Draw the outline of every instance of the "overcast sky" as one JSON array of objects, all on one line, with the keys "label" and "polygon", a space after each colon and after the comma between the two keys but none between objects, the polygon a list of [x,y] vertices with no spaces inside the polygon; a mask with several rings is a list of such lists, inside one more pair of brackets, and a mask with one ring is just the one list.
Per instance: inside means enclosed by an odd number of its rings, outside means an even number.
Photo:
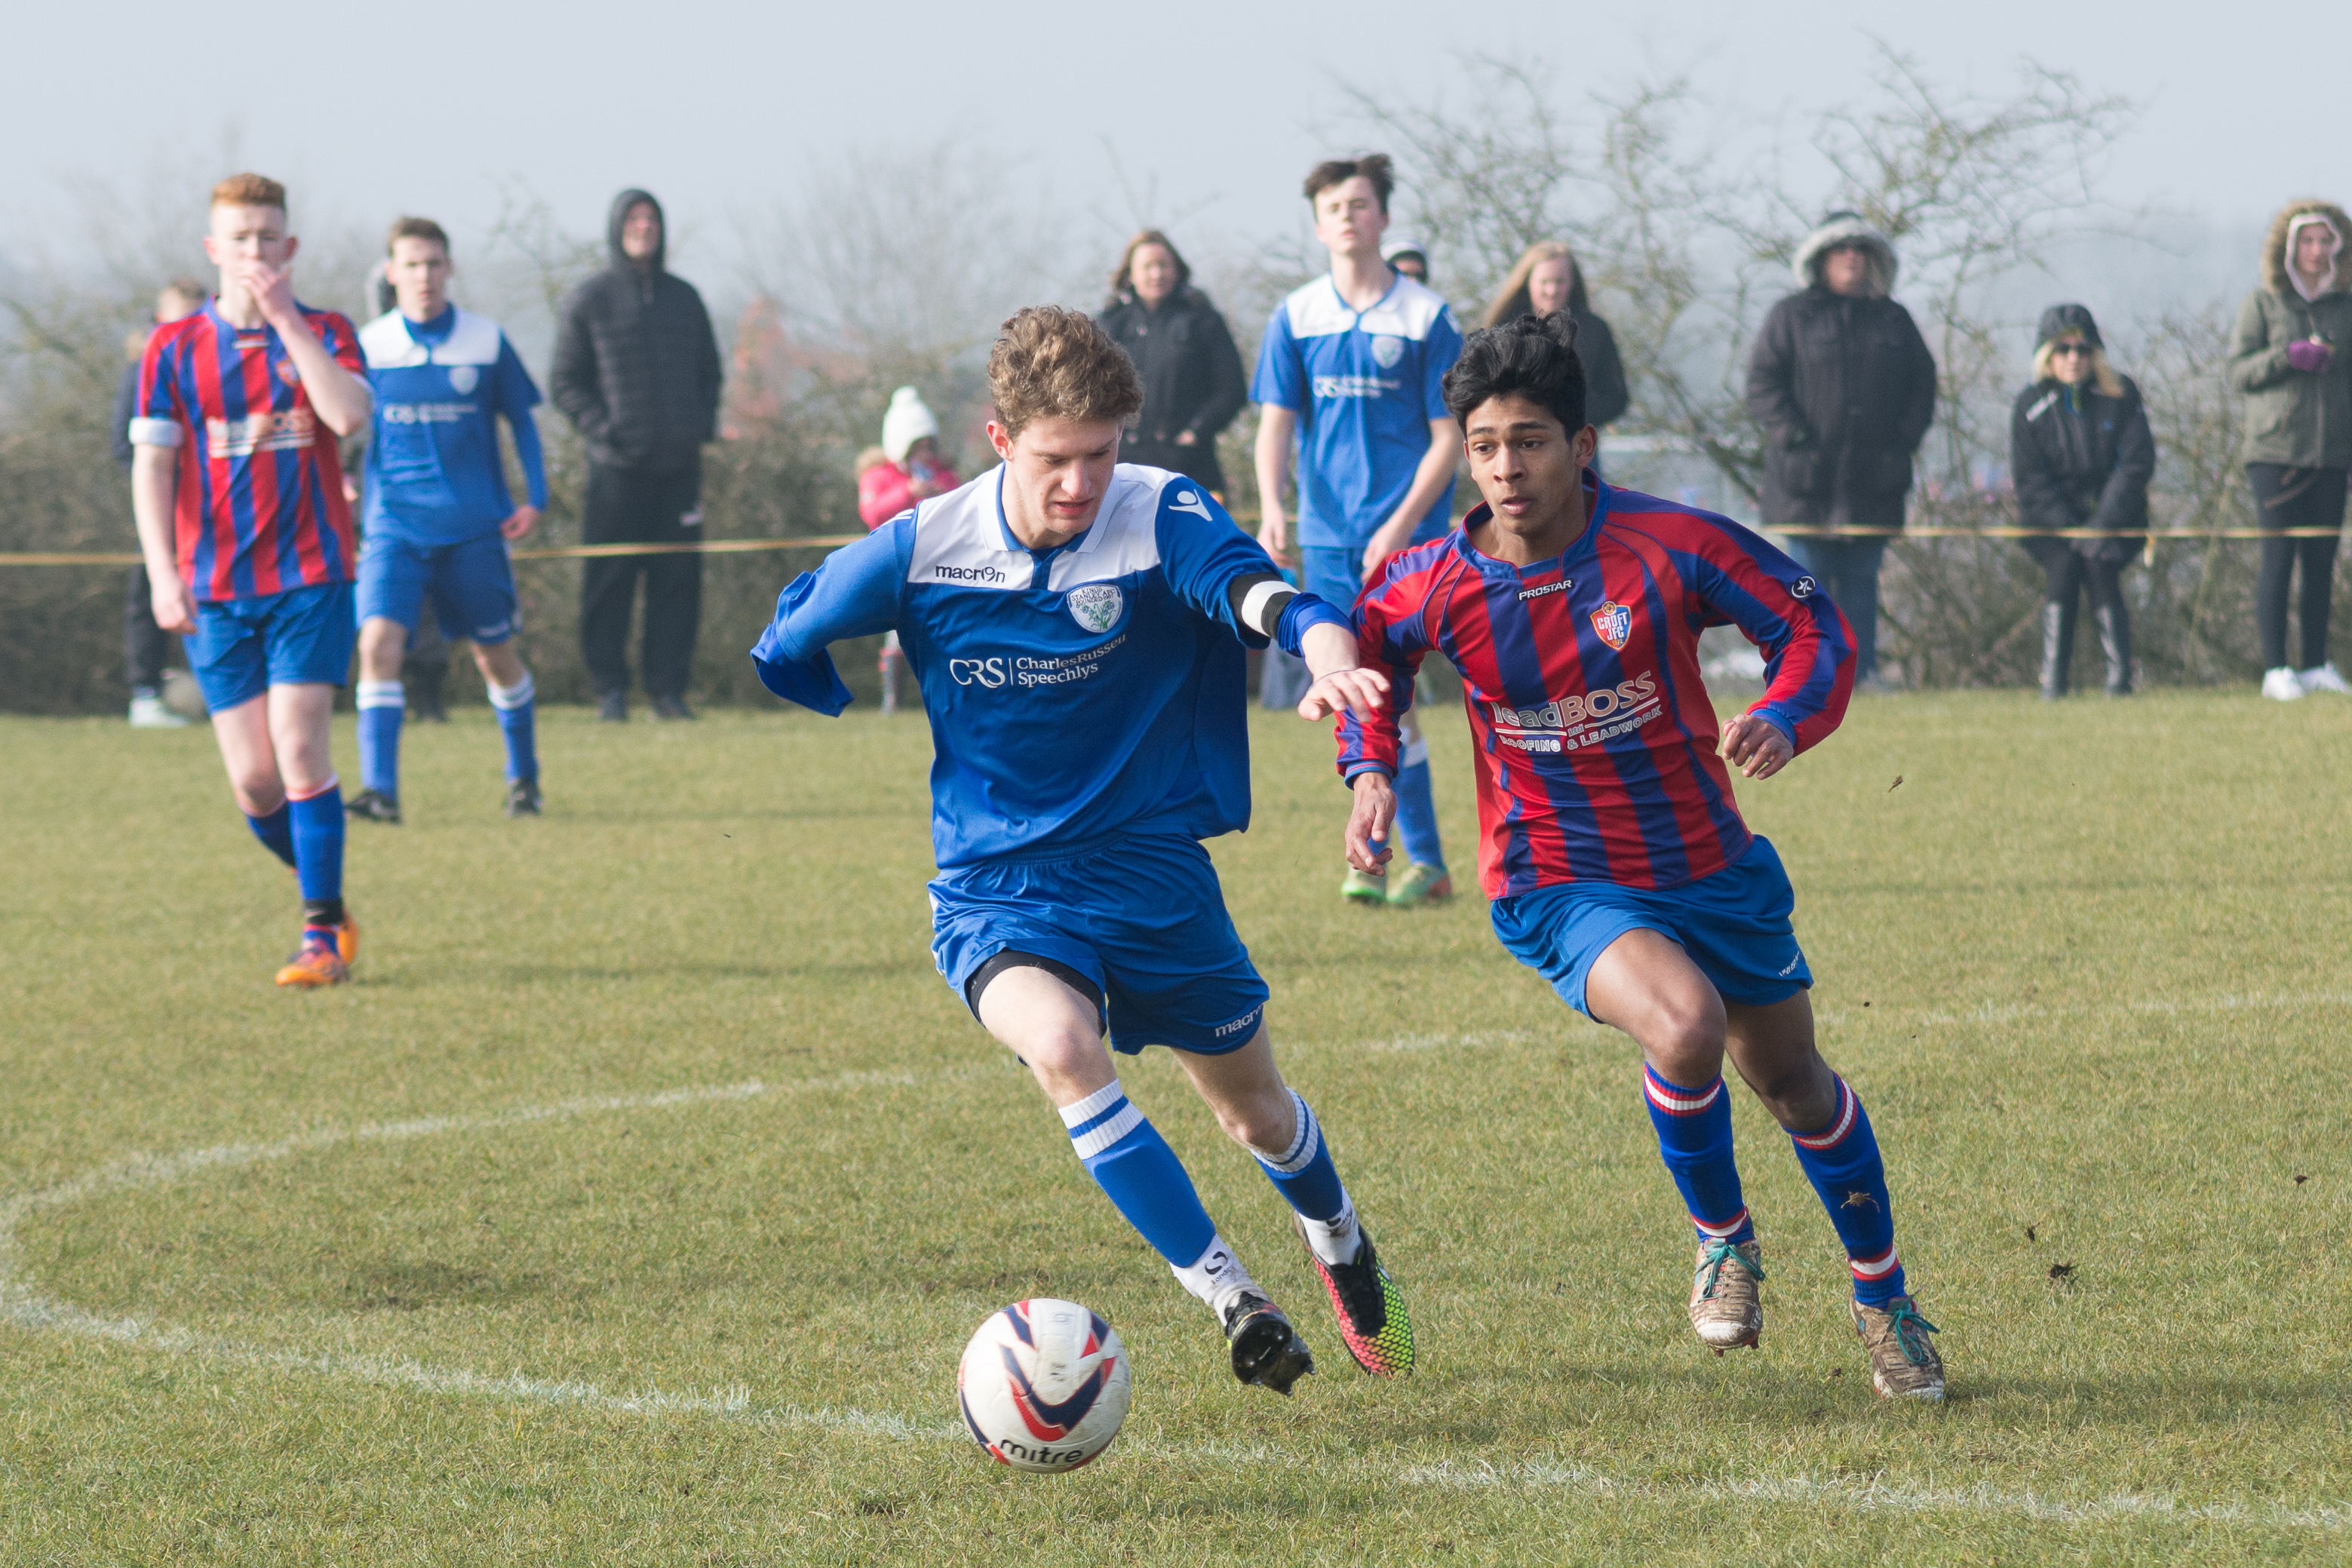
[{"label": "overcast sky", "polygon": [[[575,228],[595,229],[615,188],[642,183],[663,196],[688,243],[684,269],[845,149],[912,151],[957,136],[999,150],[1081,223],[1116,230],[1134,214],[1113,167],[1158,217],[1173,214],[1222,245],[1285,234],[1303,217],[1297,178],[1346,121],[1342,81],[1416,101],[1460,83],[1461,55],[1525,53],[1543,61],[1565,91],[1690,68],[1717,103],[1756,115],[1761,134],[1858,92],[1876,34],[1951,85],[2001,92],[2025,54],[2144,104],[2143,118],[2114,157],[2111,198],[2190,213],[2237,241],[2285,196],[2315,192],[2345,200],[2352,165],[2334,83],[2352,37],[2352,12],[2312,4],[2297,31],[2274,14],[2231,26],[2209,6],[2057,5],[2006,0],[1869,7],[1788,0],[1768,6],[1689,0],[1669,8],[1491,0],[1476,7],[1365,0],[1341,6],[1216,3],[1158,8],[898,0],[892,4],[444,4],[205,11],[148,0],[25,7],[9,20],[10,84],[0,99],[7,188],[17,209],[53,210],[69,182],[91,173],[123,181],[170,155],[203,167],[232,125],[245,162],[293,183],[297,208],[373,227],[397,212],[425,212],[476,230],[497,211],[501,185],[523,181]],[[955,201],[953,189],[916,188],[908,202]]]}]

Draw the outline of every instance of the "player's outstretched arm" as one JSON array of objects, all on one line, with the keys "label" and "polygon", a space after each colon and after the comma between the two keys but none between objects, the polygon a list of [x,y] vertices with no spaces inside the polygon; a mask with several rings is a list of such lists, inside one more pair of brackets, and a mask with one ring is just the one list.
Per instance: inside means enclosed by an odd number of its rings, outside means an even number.
[{"label": "player's outstretched arm", "polygon": [[750,652],[760,680],[772,694],[830,716],[838,716],[851,699],[825,650],[834,641],[877,634],[897,628],[901,590],[913,547],[913,518],[904,517],[827,557],[815,570],[800,575],[782,591],[772,622]]},{"label": "player's outstretched arm", "polygon": [[1344,713],[1367,722],[1384,706],[1391,683],[1385,673],[1361,665],[1355,634],[1340,624],[1326,622],[1308,626],[1300,638],[1301,653],[1308,666],[1313,684],[1297,708],[1301,718],[1318,720]]},{"label": "player's outstretched arm", "polygon": [[[1841,722],[1852,693],[1854,671],[1853,634],[1842,613],[1804,569],[1758,535],[1726,519],[1712,519],[1702,528],[1685,582],[1700,601],[1706,623],[1735,623],[1765,654],[1770,677],[1765,693],[1720,737],[1719,754],[1756,779],[1769,777],[1794,756],[1826,737]],[[1771,762],[1774,734],[1789,755]]]}]

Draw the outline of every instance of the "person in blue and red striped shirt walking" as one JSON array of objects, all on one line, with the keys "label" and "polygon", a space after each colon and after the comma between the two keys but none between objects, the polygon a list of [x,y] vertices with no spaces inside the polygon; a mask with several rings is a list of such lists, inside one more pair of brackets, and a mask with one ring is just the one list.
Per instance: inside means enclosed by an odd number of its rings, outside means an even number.
[{"label": "person in blue and red striped shirt walking", "polygon": [[[1940,1400],[1944,1371],[1897,1259],[1884,1164],[1862,1103],[1816,1051],[1806,962],[1790,924],[1794,894],[1772,844],[1747,830],[1735,803],[1730,768],[1760,781],[1832,733],[1853,685],[1853,638],[1843,615],[1797,562],[1727,518],[1600,482],[1572,319],[1564,313],[1516,319],[1471,334],[1444,388],[1485,503],[1446,538],[1402,552],[1356,607],[1361,659],[1390,672],[1387,706],[1339,722],[1339,769],[1355,792],[1346,839],[1351,865],[1379,875],[1389,859],[1401,723],[1421,659],[1440,651],[1461,670],[1473,734],[1481,831],[1479,872],[1501,942],[1581,1013],[1632,1034],[1644,1054],[1644,1092],[1664,1157],[1698,1233],[1690,1319],[1709,1347],[1754,1346],[1761,1333],[1761,1249],[1742,1192],[1721,1065],[1726,1054],[1784,1129],[1850,1256],[1856,1322],[1881,1395]],[[1699,632],[1734,623],[1766,652],[1769,684],[1764,696],[1719,727],[1699,671]]]},{"label": "person in blue and red striped shirt walking", "polygon": [[355,329],[343,315],[301,306],[292,296],[289,269],[299,244],[288,228],[284,186],[249,172],[215,186],[205,249],[219,269],[218,294],[198,312],[155,329],[143,355],[135,417],[131,420],[134,510],[161,629],[184,633],[236,799],[257,838],[297,873],[304,911],[301,946],[276,976],[279,986],[308,988],[346,980],[357,936],[342,899],[344,812],[328,740],[334,687],[345,683],[353,640],[354,535],[341,480],[337,442],[366,426],[372,405]]}]

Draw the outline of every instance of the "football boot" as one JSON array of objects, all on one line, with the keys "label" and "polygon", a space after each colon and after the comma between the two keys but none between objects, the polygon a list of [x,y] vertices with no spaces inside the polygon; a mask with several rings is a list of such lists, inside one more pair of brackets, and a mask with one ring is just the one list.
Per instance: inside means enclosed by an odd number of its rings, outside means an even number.
[{"label": "football boot", "polygon": [[1760,1262],[1760,1244],[1754,1240],[1736,1245],[1725,1240],[1709,1239],[1698,1246],[1688,1313],[1696,1336],[1718,1354],[1729,1348],[1758,1346],[1763,1322],[1759,1285],[1766,1276]]},{"label": "football boot", "polygon": [[1315,1371],[1310,1351],[1282,1312],[1262,1294],[1245,1291],[1227,1309],[1224,1320],[1234,1375],[1241,1383],[1259,1385],[1287,1396],[1298,1377]]},{"label": "football boot", "polygon": [[401,808],[395,797],[373,789],[363,789],[345,801],[347,816],[394,825],[401,821]]},{"label": "football boot", "polygon": [[[1360,1369],[1373,1375],[1394,1375],[1410,1370],[1413,1361],[1413,1334],[1402,1292],[1381,1266],[1371,1238],[1359,1226],[1360,1249],[1352,1262],[1328,1265],[1308,1247],[1308,1257],[1329,1298],[1347,1349]],[[1307,1240],[1304,1221],[1293,1216],[1302,1243]]]},{"label": "football boot", "polygon": [[277,972],[276,982],[281,988],[313,988],[344,983],[349,979],[349,970],[335,944],[321,940],[305,941],[298,952]]},{"label": "football boot", "polygon": [[541,814],[541,799],[537,780],[530,779],[514,780],[509,787],[504,808],[505,815],[510,819]]},{"label": "football boot", "polygon": [[1450,876],[1444,869],[1420,862],[1412,862],[1400,873],[1392,873],[1387,880],[1386,903],[1392,906],[1409,906],[1444,901],[1454,895]]},{"label": "football boot", "polygon": [[1878,1307],[1853,1301],[1852,1308],[1854,1323],[1868,1355],[1874,1385],[1882,1397],[1940,1402],[1945,1395],[1945,1372],[1940,1358],[1928,1336],[1941,1331],[1919,1313],[1911,1295],[1894,1296]]}]

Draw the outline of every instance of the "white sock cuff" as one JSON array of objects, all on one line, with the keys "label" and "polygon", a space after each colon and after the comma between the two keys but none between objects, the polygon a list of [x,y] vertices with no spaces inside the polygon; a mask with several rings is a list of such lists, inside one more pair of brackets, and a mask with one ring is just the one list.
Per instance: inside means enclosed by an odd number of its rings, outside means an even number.
[{"label": "white sock cuff", "polygon": [[488,698],[493,706],[503,711],[512,711],[530,703],[535,694],[535,685],[531,674],[526,668],[517,685],[503,687],[486,681]]},{"label": "white sock cuff", "polygon": [[1115,1078],[1109,1084],[1079,1101],[1058,1110],[1066,1127],[1074,1128],[1108,1110],[1125,1098],[1120,1082]]},{"label": "white sock cuff", "polygon": [[1297,1175],[1309,1165],[1320,1150],[1319,1127],[1310,1108],[1296,1090],[1290,1092],[1296,1116],[1296,1131],[1289,1147],[1277,1155],[1253,1149],[1253,1153],[1270,1169],[1281,1175]]},{"label": "white sock cuff", "polygon": [[404,706],[404,687],[401,681],[363,681],[357,683],[354,691],[355,705],[359,709],[398,708]]},{"label": "white sock cuff", "polygon": [[1111,1148],[1146,1122],[1141,1111],[1127,1100],[1117,1080],[1110,1084],[1072,1105],[1059,1111],[1070,1134],[1075,1153],[1082,1161],[1091,1159]]}]

